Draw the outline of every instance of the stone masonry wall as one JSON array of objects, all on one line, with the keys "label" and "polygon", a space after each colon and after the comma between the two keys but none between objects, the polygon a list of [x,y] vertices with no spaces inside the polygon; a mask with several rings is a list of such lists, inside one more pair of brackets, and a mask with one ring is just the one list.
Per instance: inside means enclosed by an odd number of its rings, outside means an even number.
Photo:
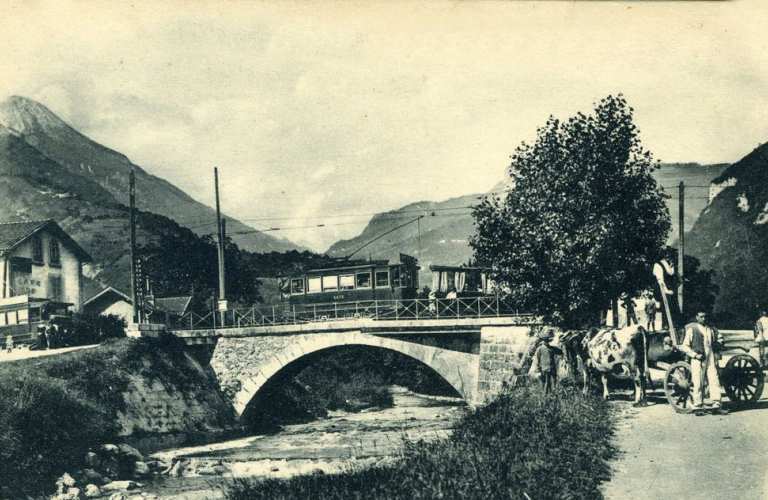
[{"label": "stone masonry wall", "polygon": [[480,358],[476,401],[478,405],[487,403],[500,393],[506,383],[510,381],[515,373],[514,369],[522,366],[530,337],[531,326],[506,326],[502,327],[483,327],[481,331]]},{"label": "stone masonry wall", "polygon": [[123,393],[125,409],[117,412],[118,423],[121,428],[121,434],[127,437],[135,435],[145,436],[159,434],[188,434],[192,435],[203,432],[214,432],[233,427],[237,424],[232,408],[217,390],[215,377],[188,354],[185,358],[186,367],[179,367],[199,374],[183,383],[157,372],[149,361],[145,361],[144,368],[129,376],[129,390]]}]

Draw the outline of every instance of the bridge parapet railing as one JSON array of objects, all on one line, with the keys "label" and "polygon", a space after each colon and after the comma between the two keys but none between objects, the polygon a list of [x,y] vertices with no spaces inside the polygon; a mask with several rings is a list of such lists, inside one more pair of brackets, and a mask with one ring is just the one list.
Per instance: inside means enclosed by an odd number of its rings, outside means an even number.
[{"label": "bridge parapet railing", "polygon": [[234,308],[201,315],[190,313],[167,322],[170,327],[181,330],[254,327],[345,320],[371,319],[379,321],[398,320],[425,320],[498,317],[505,316],[529,316],[520,313],[507,301],[494,297],[481,297],[449,299],[424,299],[376,300],[335,303],[299,305],[283,305],[266,307]]}]

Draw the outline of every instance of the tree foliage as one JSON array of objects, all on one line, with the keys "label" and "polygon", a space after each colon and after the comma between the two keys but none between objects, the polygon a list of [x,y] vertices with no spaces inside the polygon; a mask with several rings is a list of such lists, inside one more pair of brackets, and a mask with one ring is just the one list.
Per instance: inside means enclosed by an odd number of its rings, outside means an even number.
[{"label": "tree foliage", "polygon": [[[142,273],[150,278],[155,296],[162,297],[192,295],[202,303],[208,303],[210,298],[218,295],[218,255],[217,244],[213,237],[208,235],[199,237],[187,230],[168,234],[158,241],[144,247],[139,251],[142,262]],[[242,250],[228,237],[225,246],[225,274],[227,298],[232,302],[250,305],[259,300],[259,281],[254,270],[248,263],[248,252]]]},{"label": "tree foliage", "polygon": [[539,130],[534,145],[523,143],[513,155],[509,171],[513,187],[504,195],[485,198],[473,211],[477,232],[470,241],[478,261],[491,268],[493,278],[520,308],[540,314],[562,326],[579,327],[594,324],[598,313],[607,309],[612,299],[624,293],[635,296],[652,283],[651,266],[662,254],[670,223],[663,193],[650,174],[655,168],[651,153],[642,148],[633,119],[633,110],[620,94],[601,99],[590,116],[580,113],[564,122],[551,117]]}]

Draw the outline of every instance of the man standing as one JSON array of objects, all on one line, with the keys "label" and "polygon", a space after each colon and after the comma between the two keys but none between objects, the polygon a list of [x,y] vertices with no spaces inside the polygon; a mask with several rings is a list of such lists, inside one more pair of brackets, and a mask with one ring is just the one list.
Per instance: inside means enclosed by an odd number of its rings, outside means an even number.
[{"label": "man standing", "polygon": [[532,365],[529,373],[538,376],[542,384],[543,390],[545,394],[550,394],[557,382],[557,362],[558,356],[562,354],[561,350],[549,344],[554,340],[555,336],[553,329],[549,329],[542,331],[539,335],[540,342],[533,356]]},{"label": "man standing", "polygon": [[629,326],[633,324],[639,324],[635,312],[636,303],[632,297],[628,293],[624,299],[622,304],[626,311],[626,322],[625,326]]},{"label": "man standing", "polygon": [[647,321],[647,326],[646,330],[650,332],[655,331],[655,322],[656,318],[657,308],[656,301],[651,293],[646,299],[644,310],[646,315]]},{"label": "man standing", "polygon": [[768,316],[765,310],[762,310],[760,317],[757,321],[754,328],[755,341],[759,349],[760,364],[764,367],[765,359],[765,345],[766,343],[765,336],[768,331]]},{"label": "man standing", "polygon": [[717,363],[718,351],[722,345],[722,338],[719,332],[707,324],[707,314],[700,310],[696,315],[696,321],[686,325],[684,339],[679,349],[691,358],[691,370],[693,382],[693,402],[695,415],[700,416],[704,415],[703,406],[703,396],[704,376],[708,382],[710,398],[712,402],[712,414],[720,415],[729,413],[721,407],[721,390],[717,370]]}]

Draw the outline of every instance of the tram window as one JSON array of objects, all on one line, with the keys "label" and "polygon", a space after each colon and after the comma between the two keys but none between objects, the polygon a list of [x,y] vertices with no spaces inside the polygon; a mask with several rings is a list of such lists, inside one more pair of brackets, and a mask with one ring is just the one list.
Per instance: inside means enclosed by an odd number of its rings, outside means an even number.
[{"label": "tram window", "polygon": [[6,313],[4,312],[0,312],[0,326],[4,326],[7,325]]},{"label": "tram window", "polygon": [[365,273],[358,273],[356,276],[356,282],[357,288],[371,288],[371,275],[370,271]]},{"label": "tram window", "polygon": [[389,286],[389,272],[387,271],[377,271],[376,274],[376,281],[375,283],[377,287],[384,287]]},{"label": "tram window", "polygon": [[17,311],[9,311],[7,314],[7,324],[10,325],[14,325],[18,323],[17,318]]},{"label": "tram window", "polygon": [[291,289],[293,294],[303,294],[304,292],[304,280],[302,279],[293,279],[291,282]]},{"label": "tram window", "polygon": [[29,314],[28,309],[19,309],[17,312],[18,316],[18,320],[20,324],[27,323],[28,323],[29,318]]},{"label": "tram window", "polygon": [[341,275],[340,277],[339,290],[354,290],[355,278],[353,274],[348,275]]},{"label": "tram window", "polygon": [[319,277],[307,278],[307,293],[317,293],[322,291],[321,284],[321,278]]},{"label": "tram window", "polygon": [[391,277],[392,287],[399,287],[401,283],[400,276],[400,268],[398,267],[394,267],[392,268],[391,269]]},{"label": "tram window", "polygon": [[331,276],[322,276],[322,285],[323,291],[333,291],[338,290],[338,276],[335,275]]}]

